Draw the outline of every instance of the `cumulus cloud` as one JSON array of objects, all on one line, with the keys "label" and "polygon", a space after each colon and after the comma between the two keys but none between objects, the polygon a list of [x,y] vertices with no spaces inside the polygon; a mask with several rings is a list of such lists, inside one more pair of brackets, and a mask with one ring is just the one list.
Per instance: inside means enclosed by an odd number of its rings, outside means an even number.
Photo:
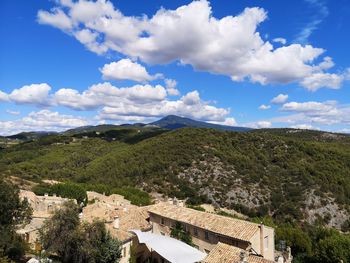
[{"label": "cumulus cloud", "polygon": [[165,79],[165,83],[167,91],[169,95],[176,96],[180,95],[180,91],[176,88],[177,84],[177,81],[172,79]]},{"label": "cumulus cloud", "polygon": [[262,128],[268,128],[272,127],[272,123],[271,121],[261,120],[262,121],[253,122],[242,124],[242,125],[246,127],[259,129]]},{"label": "cumulus cloud", "polygon": [[216,121],[210,121],[210,123],[222,125],[231,126],[236,126],[238,125],[235,119],[235,118],[230,117],[228,118],[227,118],[223,121],[220,122]]},{"label": "cumulus cloud", "polygon": [[56,104],[79,110],[89,110],[96,109],[102,106],[107,106],[114,107],[121,104],[127,103],[131,104],[133,103],[142,105],[151,102],[156,103],[165,99],[167,94],[165,88],[160,85],[153,86],[149,85],[135,85],[130,87],[120,88],[114,86],[107,82],[93,85],[86,90],[80,93],[79,91],[72,89],[59,89],[54,95],[54,100]]},{"label": "cumulus cloud", "polygon": [[263,104],[259,106],[259,109],[262,110],[267,110],[271,108],[271,107],[272,106]]},{"label": "cumulus cloud", "polygon": [[106,106],[101,109],[99,116],[101,119],[116,120],[120,120],[122,116],[135,117],[143,117],[144,120],[157,118],[169,115],[178,115],[204,121],[211,121],[224,122],[230,110],[222,108],[218,108],[207,103],[200,98],[198,91],[193,91],[184,95],[178,100],[171,100],[165,99],[160,101],[141,104],[137,103],[127,103],[129,102],[115,104],[112,106]]},{"label": "cumulus cloud", "polygon": [[[168,115],[178,115],[205,121],[212,121],[232,123],[233,119],[228,119],[229,109],[216,107],[201,99],[199,92],[195,90],[187,93],[177,100],[173,100],[169,99],[169,90],[161,85],[157,85],[153,86],[148,84],[143,85],[139,84],[129,87],[116,87],[108,82],[93,85],[81,92],[75,89],[69,88],[64,88],[60,89],[55,92],[50,93],[51,88],[46,84],[34,84],[25,86],[10,93],[9,97],[11,101],[18,103],[25,103],[40,106],[63,106],[75,110],[83,111],[84,110],[99,110],[98,120],[133,121],[149,121]],[[171,89],[174,89],[174,80],[170,83]]]},{"label": "cumulus cloud", "polygon": [[278,96],[274,97],[271,101],[271,103],[276,104],[282,104],[288,100],[288,95],[286,94],[279,94]]},{"label": "cumulus cloud", "polygon": [[337,124],[342,125],[350,125],[350,105],[342,105],[335,101],[325,101],[323,102],[309,101],[306,102],[291,102],[283,104],[280,110],[284,112],[292,113],[289,115],[272,118],[270,121],[274,123],[287,123],[295,127],[302,124],[311,125],[315,124],[320,125],[333,125]]},{"label": "cumulus cloud", "polygon": [[344,80],[344,76],[342,75],[333,74],[329,73],[318,72],[312,74],[301,81],[301,85],[311,91],[315,91],[323,87],[324,87],[332,89],[339,89],[341,85],[341,84]]},{"label": "cumulus cloud", "polygon": [[39,10],[38,15],[37,13],[38,18],[38,22],[42,24],[49,24],[62,30],[68,30],[72,29],[73,25],[73,23],[70,17],[65,14],[62,10],[58,8],[54,8],[49,12],[43,10]]},{"label": "cumulus cloud", "polygon": [[4,92],[0,90],[0,102],[5,102],[9,100],[8,94],[7,94]]},{"label": "cumulus cloud", "polygon": [[0,127],[1,135],[6,135],[18,133],[24,131],[61,131],[70,128],[87,125],[90,123],[84,118],[70,115],[63,115],[56,112],[51,111],[47,110],[40,110],[42,111],[28,113],[28,115],[20,119],[9,121],[0,121]]},{"label": "cumulus cloud", "polygon": [[300,112],[306,114],[310,116],[333,116],[338,114],[337,103],[334,101],[320,102],[311,101],[307,102],[291,102],[284,104],[281,108],[282,111],[295,112]]},{"label": "cumulus cloud", "polygon": [[26,85],[21,88],[17,89],[15,89],[7,96],[10,100],[19,104],[30,104],[45,105],[49,104],[48,97],[49,91],[50,93],[51,88],[48,84],[44,83],[40,83],[42,84],[36,84]]},{"label": "cumulus cloud", "polygon": [[129,59],[122,59],[117,62],[113,62],[109,64],[105,64],[102,69],[100,69],[104,79],[125,80],[133,80],[139,82],[145,82],[153,80],[162,76],[161,74],[150,75],[144,67],[138,63],[134,62]]},{"label": "cumulus cloud", "polygon": [[[283,45],[276,48],[268,41],[264,41],[257,30],[258,26],[267,19],[267,14],[264,9],[256,7],[244,9],[242,13],[235,16],[227,16],[220,19],[214,17],[209,2],[204,0],[195,1],[174,10],[160,9],[152,17],[142,16],[138,17],[125,15],[113,6],[111,2],[103,0],[95,1],[75,1],[61,0],[52,11],[38,11],[38,19],[40,23],[56,27],[74,36],[91,51],[102,54],[108,51],[115,51],[132,58],[137,58],[146,63],[153,64],[164,64],[176,61],[190,65],[197,70],[226,75],[235,81],[248,80],[262,84],[277,83],[304,82],[303,87],[313,86],[331,88],[340,83],[333,81],[331,85],[328,78],[322,78],[326,83],[322,83],[317,79],[313,78],[314,74],[329,74],[316,63],[326,50],[308,45],[295,44],[287,45],[283,44],[282,38],[276,39]],[[317,80],[317,85],[311,82]],[[65,22],[58,23],[61,19]]]}]

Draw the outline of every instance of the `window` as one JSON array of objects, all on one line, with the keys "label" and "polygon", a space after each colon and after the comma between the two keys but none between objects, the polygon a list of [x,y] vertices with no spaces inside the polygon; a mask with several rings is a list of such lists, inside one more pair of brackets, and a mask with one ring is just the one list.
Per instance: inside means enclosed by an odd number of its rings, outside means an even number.
[{"label": "window", "polygon": [[194,236],[198,236],[198,229],[196,228],[194,228]]},{"label": "window", "polygon": [[268,236],[265,236],[264,239],[264,250],[267,250],[268,249],[269,241]]},{"label": "window", "polygon": [[165,222],[164,218],[161,218],[161,224],[164,225],[165,223]]},{"label": "window", "polygon": [[123,257],[127,256],[126,255],[126,247],[124,247],[123,250]]},{"label": "window", "polygon": [[205,232],[205,239],[208,240],[209,240],[209,234],[206,230]]}]

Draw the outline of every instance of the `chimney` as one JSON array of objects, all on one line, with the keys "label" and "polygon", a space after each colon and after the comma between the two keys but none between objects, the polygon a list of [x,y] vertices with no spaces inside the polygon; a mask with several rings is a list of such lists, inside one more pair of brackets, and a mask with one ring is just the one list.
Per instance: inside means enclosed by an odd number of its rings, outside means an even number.
[{"label": "chimney", "polygon": [[48,197],[48,193],[45,193],[44,196],[47,197]]},{"label": "chimney", "polygon": [[56,197],[56,194],[54,192],[53,197]]},{"label": "chimney", "polygon": [[176,206],[178,205],[178,201],[176,197],[174,197],[173,201],[173,205],[177,205]]},{"label": "chimney", "polygon": [[79,213],[79,219],[82,219],[83,217],[83,212]]},{"label": "chimney", "polygon": [[120,221],[119,223],[119,217],[118,216],[114,216],[113,227],[115,229],[119,229],[119,225]]},{"label": "chimney", "polygon": [[242,250],[240,253],[240,261],[238,262],[243,263],[248,263],[247,258],[247,256],[246,251]]},{"label": "chimney", "polygon": [[261,222],[259,226],[260,230],[260,253],[263,258],[264,256],[264,226],[262,222]]}]

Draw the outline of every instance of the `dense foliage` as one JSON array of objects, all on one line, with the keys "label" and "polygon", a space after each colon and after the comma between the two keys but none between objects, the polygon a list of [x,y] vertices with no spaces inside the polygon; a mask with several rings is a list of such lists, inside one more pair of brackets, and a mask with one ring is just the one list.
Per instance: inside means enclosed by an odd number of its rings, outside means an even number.
[{"label": "dense foliage", "polygon": [[64,263],[118,263],[121,256],[121,251],[119,242],[110,235],[107,231],[103,222],[96,221],[91,224],[80,224],[78,207],[72,202],[67,202],[61,209],[56,211],[52,218],[48,220],[40,231],[40,238],[46,253],[51,253],[59,256],[60,260]]},{"label": "dense foliage", "polygon": [[170,236],[177,239],[182,241],[189,245],[193,246],[192,238],[191,234],[187,231],[186,230],[183,225],[179,222],[176,222],[174,226],[171,229],[171,231]]},{"label": "dense foliage", "polygon": [[[337,135],[325,136],[321,133],[296,132],[273,130],[254,131],[242,133],[186,128],[159,134],[150,130],[144,133],[129,129],[118,131],[118,139],[110,141],[105,138],[108,132],[103,132],[91,138],[83,138],[58,135],[53,135],[0,150],[0,169],[3,173],[33,180],[45,178],[73,181],[86,184],[103,184],[121,194],[135,196],[131,187],[140,187],[147,191],[155,191],[180,198],[189,198],[188,202],[194,205],[208,201],[217,203],[221,206],[231,207],[251,216],[263,216],[268,214],[283,220],[290,218],[297,221],[303,219],[306,195],[312,190],[315,195],[324,202],[336,202],[340,209],[349,209],[350,201],[350,141],[349,137]],[[227,194],[230,190],[238,188],[249,192],[253,189],[258,192],[251,204],[244,203],[245,199],[237,197],[232,199]],[[153,134],[149,139],[133,140],[142,134]],[[132,203],[141,204],[142,197]],[[219,166],[221,170],[215,175],[215,169]]]},{"label": "dense foliage", "polygon": [[[108,194],[116,193],[124,195],[135,204],[145,205],[150,203],[148,192],[154,191],[185,200],[196,210],[201,202],[211,202],[215,205],[231,208],[251,217],[261,216],[266,224],[273,224],[276,229],[276,241],[284,240],[291,246],[296,262],[336,262],[342,259],[347,262],[349,247],[349,235],[327,230],[321,226],[335,221],[339,211],[350,214],[350,136],[313,131],[304,131],[288,129],[259,130],[242,133],[188,128],[171,131],[130,128],[110,131],[75,133],[71,135],[52,135],[5,148],[0,150],[0,171],[6,175],[13,175],[36,181],[46,178],[69,182],[68,185],[78,184],[80,188]],[[349,219],[337,226],[345,232],[350,228]],[[316,211],[316,221],[307,223],[309,211]],[[331,207],[332,214],[322,212],[325,207]],[[320,226],[313,227],[309,223]]]},{"label": "dense foliage", "polygon": [[65,183],[53,184],[54,185],[45,184],[41,184],[37,185],[32,189],[36,195],[42,195],[46,194],[53,195],[55,194],[62,197],[78,200],[76,201],[80,204],[81,203],[87,204],[87,197],[86,190],[80,185],[76,183],[66,182]]},{"label": "dense foliage", "polygon": [[283,251],[287,246],[291,247],[292,254],[294,258],[293,262],[298,263],[306,262],[311,263],[330,263],[339,262],[350,263],[350,233],[346,234],[342,233],[337,230],[325,227],[321,225],[300,224],[292,223],[281,223],[275,222],[273,218],[269,217],[257,218],[252,218],[251,221],[258,223],[262,223],[275,229],[275,245],[277,250]]},{"label": "dense foliage", "polygon": [[27,200],[20,200],[18,194],[19,190],[16,186],[11,183],[4,181],[3,178],[0,178],[0,261],[6,262],[6,257],[13,259],[18,259],[23,256],[26,247],[19,236],[15,233],[17,225],[28,222],[31,218],[32,210],[28,204]]}]

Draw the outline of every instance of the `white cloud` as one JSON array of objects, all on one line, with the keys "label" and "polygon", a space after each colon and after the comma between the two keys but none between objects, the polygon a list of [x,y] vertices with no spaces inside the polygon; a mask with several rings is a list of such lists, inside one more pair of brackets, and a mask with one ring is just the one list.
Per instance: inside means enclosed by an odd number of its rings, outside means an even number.
[{"label": "white cloud", "polygon": [[299,125],[294,125],[290,127],[293,128],[298,129],[309,130],[314,129],[314,130],[318,128],[314,128],[312,125],[308,124],[297,124]]},{"label": "white cloud", "polygon": [[268,121],[260,121],[256,122],[257,127],[260,128],[270,128],[272,125],[272,123]]},{"label": "white cloud", "polygon": [[164,100],[166,97],[166,91],[164,87],[160,85],[153,86],[149,85],[135,85],[131,87],[121,88],[116,87],[107,82],[99,84],[93,85],[81,93],[73,89],[60,89],[54,94],[54,98],[57,105],[61,105],[80,110],[88,110],[95,109],[102,106],[108,106],[113,107],[125,103],[144,104],[150,102],[158,102]]},{"label": "white cloud", "polygon": [[226,118],[224,121],[219,122],[217,121],[210,121],[210,123],[222,125],[231,126],[237,126],[237,122],[236,122],[235,118],[231,117]]},{"label": "white cloud", "polygon": [[306,114],[310,116],[333,116],[338,114],[338,110],[336,106],[337,106],[335,101],[319,102],[310,101],[308,102],[291,102],[284,104],[281,108],[282,111],[295,112],[300,112]]},{"label": "white cloud", "polygon": [[178,115],[204,121],[211,121],[222,122],[226,121],[226,117],[229,113],[229,109],[220,108],[210,105],[202,100],[199,95],[198,91],[192,91],[183,96],[178,100],[171,100],[165,99],[161,101],[145,103],[146,104],[134,103],[130,103],[126,102],[103,107],[100,113],[100,119],[120,120],[122,116],[135,117],[142,117],[146,120],[162,117],[168,115]]},{"label": "white cloud", "polygon": [[54,8],[49,12],[40,9],[37,15],[39,24],[48,24],[58,28],[62,30],[69,30],[73,28],[73,24],[71,18],[66,15],[62,10],[58,8]]},{"label": "white cloud", "polygon": [[[321,66],[314,63],[326,51],[321,48],[316,48],[310,45],[293,44],[276,48],[268,41],[264,41],[257,30],[258,25],[267,19],[267,14],[263,8],[247,8],[241,13],[235,16],[228,16],[218,19],[213,16],[209,2],[204,0],[191,2],[174,10],[161,9],[151,17],[143,16],[126,16],[116,9],[111,2],[101,0],[94,2],[86,1],[70,2],[61,0],[61,4],[51,12],[39,11],[38,16],[40,22],[62,29],[66,29],[89,49],[99,54],[109,51],[114,51],[150,64],[163,64],[175,61],[191,65],[197,70],[226,75],[235,81],[241,81],[246,79],[263,84],[274,83],[307,82],[307,86],[334,87],[337,83],[329,84],[329,79],[324,83],[312,84],[313,74],[328,74]],[[57,24],[61,17],[65,20],[69,17],[70,23]],[[64,11],[66,16],[61,16]],[[285,41],[280,38],[280,43]]]},{"label": "white cloud", "polygon": [[303,80],[301,81],[301,85],[311,91],[315,91],[323,87],[333,89],[339,89],[344,79],[343,75],[339,75],[335,74],[318,72],[311,75],[307,77]]},{"label": "white cloud", "polygon": [[20,111],[15,111],[7,109],[6,112],[7,113],[13,115],[19,115],[20,113]]},{"label": "white cloud", "polygon": [[145,82],[153,80],[162,76],[162,74],[150,75],[144,67],[136,62],[134,62],[129,59],[122,59],[117,62],[113,62],[109,64],[105,64],[101,70],[104,79],[125,80],[133,80],[139,82]]},{"label": "white cloud", "polygon": [[263,104],[259,106],[259,109],[262,110],[267,110],[271,108],[271,106],[269,105],[265,105]]},{"label": "white cloud", "polygon": [[263,120],[261,121],[253,122],[242,124],[243,126],[251,128],[258,128],[256,129],[264,128],[268,128],[272,127],[272,122]]},{"label": "white cloud", "polygon": [[[337,124],[342,125],[350,125],[350,105],[342,105],[335,101],[315,102],[317,101],[310,101],[306,102],[292,102],[286,103],[279,109],[283,112],[288,112],[293,113],[285,116],[277,117],[268,120],[274,123],[287,123],[295,127],[298,125],[311,125],[315,124],[322,125],[333,125]],[[319,129],[314,127],[313,127],[313,129]]]},{"label": "white cloud", "polygon": [[0,90],[0,102],[4,102],[9,101],[9,99],[8,94],[7,94],[4,92]]},{"label": "white cloud", "polygon": [[287,42],[285,38],[284,38],[278,37],[280,38],[275,38],[274,37],[273,42],[279,43],[283,45],[285,45]]},{"label": "white cloud", "polygon": [[168,94],[172,96],[176,96],[180,95],[180,92],[177,88],[176,90],[177,82],[178,81],[171,79],[164,79],[165,83]]},{"label": "white cloud", "polygon": [[48,99],[48,95],[51,89],[49,85],[45,83],[40,83],[42,84],[36,84],[26,85],[19,89],[14,89],[8,96],[10,100],[19,104],[31,104],[44,105],[48,105],[49,103]]},{"label": "white cloud", "polygon": [[[107,119],[110,120],[123,121],[132,120],[136,121],[147,120],[151,120],[168,115],[178,115],[192,118],[204,121],[231,122],[232,124],[232,120],[226,118],[229,113],[229,109],[216,107],[201,99],[199,92],[195,90],[188,93],[176,100],[170,100],[167,96],[171,93],[161,85],[157,85],[153,86],[148,84],[142,85],[138,84],[130,87],[116,87],[108,82],[93,85],[81,92],[77,90],[69,88],[63,88],[58,90],[54,93],[50,93],[51,87],[46,84],[34,84],[24,86],[11,92],[9,96],[11,101],[18,103],[25,103],[40,106],[64,106],[76,110],[99,110],[99,120]],[[174,89],[175,81],[168,81],[168,88]]]},{"label": "white cloud", "polygon": [[57,112],[53,112],[48,110],[41,110],[41,111],[29,113],[26,117],[19,119],[11,121],[0,121],[0,130],[2,135],[6,135],[18,133],[24,131],[61,131],[67,129],[90,124],[88,121],[81,117],[74,116],[70,115],[62,115]]},{"label": "white cloud", "polygon": [[279,94],[278,96],[274,97],[271,101],[271,103],[276,104],[281,104],[287,101],[288,99],[288,95],[286,94]]}]

